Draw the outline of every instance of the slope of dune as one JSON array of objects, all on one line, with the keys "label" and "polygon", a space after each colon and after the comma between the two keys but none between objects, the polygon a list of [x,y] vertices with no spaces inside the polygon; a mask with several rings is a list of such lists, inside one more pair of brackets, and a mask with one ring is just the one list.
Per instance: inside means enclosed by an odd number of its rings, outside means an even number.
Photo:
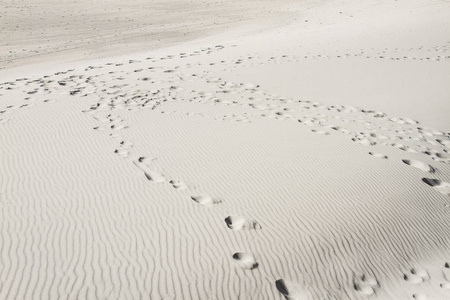
[{"label": "slope of dune", "polygon": [[4,70],[0,75],[0,205],[1,216],[0,271],[0,299],[410,299],[449,299],[450,293],[450,124],[448,120],[449,102],[450,52],[448,48],[449,3],[423,0],[367,3],[353,1],[283,2],[275,16],[286,12],[287,20],[258,23],[190,41],[179,40],[177,45],[141,53],[87,61],[69,62],[70,51],[58,54],[69,56],[52,64],[42,57],[39,65]]},{"label": "slope of dune", "polygon": [[[0,43],[0,70],[42,62],[76,61],[135,53],[181,43],[192,39],[238,27],[243,28],[259,19],[259,28],[267,27],[284,19],[290,14],[289,10],[279,9],[281,4],[266,0],[213,0],[203,1],[181,0],[134,0],[130,1],[108,0],[95,1],[87,0],[70,1],[66,0],[51,0],[47,1],[35,0],[18,1],[14,0],[5,0],[0,3],[0,39],[4,42]],[[294,2],[294,0],[283,0],[282,6],[286,3]]]}]

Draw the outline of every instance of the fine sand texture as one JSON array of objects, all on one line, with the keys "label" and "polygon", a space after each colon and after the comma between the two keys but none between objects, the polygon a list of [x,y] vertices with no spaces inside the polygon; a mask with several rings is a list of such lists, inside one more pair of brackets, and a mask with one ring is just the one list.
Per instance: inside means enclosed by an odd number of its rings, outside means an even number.
[{"label": "fine sand texture", "polygon": [[[389,1],[244,1],[178,1],[156,2],[132,1],[123,7],[116,1],[105,1],[90,8],[86,1],[63,4],[27,0],[17,3],[10,1],[0,20],[9,44],[0,46],[3,69],[0,74],[0,299],[179,299],[398,300],[417,299],[450,300],[450,6],[446,1],[411,0]],[[145,18],[145,4],[160,23],[177,28],[188,24],[189,37],[145,28],[129,42],[127,30],[114,37],[123,24],[114,21],[109,28],[103,23],[110,18],[129,18],[130,26]],[[69,32],[80,42],[73,48],[56,49],[69,38],[50,25],[63,15]],[[29,51],[17,52],[19,48],[42,43],[36,32],[49,36],[48,49],[36,55]],[[42,12],[25,24],[12,17],[22,11]],[[92,26],[81,21],[87,20],[104,25],[99,32],[82,32]],[[53,21],[41,14],[60,4]],[[224,7],[223,22],[215,27],[214,16]],[[86,45],[84,38],[103,43],[102,49]],[[152,46],[154,35],[169,39]],[[166,15],[152,11],[156,4],[164,8]],[[110,10],[101,15],[100,6],[108,4]],[[77,11],[92,12],[91,19]],[[73,16],[60,13],[73,8]]]},{"label": "fine sand texture", "polygon": [[[20,0],[1,0],[0,8],[0,70],[38,62],[73,61],[134,53],[191,40],[195,38],[238,27],[244,28],[259,20],[259,28],[284,20],[292,11],[281,8],[275,1],[263,0],[209,0],[205,1],[191,0],[133,0],[129,1],[115,0],[80,0],[76,1],[64,0]],[[283,0],[282,6],[296,0]]]}]

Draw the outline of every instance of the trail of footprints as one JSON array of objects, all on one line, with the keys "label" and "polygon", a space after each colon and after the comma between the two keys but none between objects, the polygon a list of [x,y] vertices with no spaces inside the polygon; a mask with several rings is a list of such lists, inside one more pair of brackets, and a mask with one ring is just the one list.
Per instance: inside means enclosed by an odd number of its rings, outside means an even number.
[{"label": "trail of footprints", "polygon": [[354,279],[354,289],[360,293],[364,295],[369,296],[373,295],[380,286],[378,280],[374,277],[369,276],[365,275],[361,275],[363,276]]},{"label": "trail of footprints", "polygon": [[419,268],[411,268],[408,272],[404,274],[404,280],[411,283],[415,284],[419,284],[425,281],[430,279],[430,277],[428,273],[425,269]]},{"label": "trail of footprints", "polygon": [[[396,148],[407,153],[420,154],[425,155],[438,163],[450,164],[450,135],[446,133],[418,126],[418,122],[407,118],[392,118],[382,112],[362,109],[350,106],[327,106],[320,103],[303,100],[288,99],[266,92],[258,84],[229,82],[219,78],[211,78],[208,68],[224,65],[226,61],[212,62],[204,68],[203,73],[189,73],[189,69],[200,66],[201,64],[178,66],[167,68],[156,65],[160,61],[213,53],[224,49],[221,45],[189,53],[181,53],[177,56],[171,55],[159,58],[150,57],[142,61],[131,60],[124,63],[108,63],[102,66],[91,66],[85,69],[85,73],[92,72],[92,75],[76,75],[72,69],[34,80],[24,78],[0,84],[1,94],[14,92],[20,94],[21,88],[25,94],[24,103],[7,106],[0,110],[0,126],[9,120],[8,116],[17,108],[28,108],[41,103],[50,103],[65,95],[81,97],[92,95],[99,95],[99,100],[82,112],[90,114],[100,124],[94,130],[107,132],[111,138],[116,139],[118,143],[114,152],[121,158],[130,159],[147,180],[159,184],[167,183],[177,190],[187,190],[191,188],[180,179],[167,179],[154,157],[139,156],[133,159],[131,153],[135,148],[132,142],[124,140],[120,133],[128,128],[118,113],[122,110],[136,111],[147,109],[168,113],[160,108],[166,103],[179,101],[214,105],[241,106],[245,113],[231,115],[211,116],[214,120],[223,121],[249,122],[258,118],[268,118],[281,121],[295,121],[301,125],[311,127],[311,132],[326,136],[337,134],[348,136],[350,140],[367,147],[378,145]],[[261,225],[255,220],[245,216],[230,215],[223,219],[230,232],[244,230],[262,230]],[[298,283],[283,279],[277,279],[274,285],[286,299],[300,299],[309,295]],[[381,286],[379,281],[374,277],[363,275],[354,279],[354,290],[362,295],[369,296],[375,294]],[[238,267],[249,270],[257,268],[259,264],[251,252],[234,252],[230,258]],[[213,208],[225,200],[206,194],[190,196],[191,204],[209,208]],[[450,197],[450,184],[439,179],[424,177],[422,182],[442,194]],[[404,275],[404,280],[410,283],[417,284],[430,279],[428,274],[425,270],[414,268]],[[436,173],[437,168],[415,159],[404,158],[401,163],[432,175]],[[135,69],[133,73],[140,74],[135,84],[124,84],[122,79],[132,75],[119,69],[124,65],[140,63],[142,68]],[[450,266],[447,262],[442,270],[444,281],[439,285],[444,289],[450,289]],[[199,91],[186,89],[190,81],[203,81],[211,90]],[[249,61],[253,62],[260,57],[250,56],[234,61],[234,65],[241,65]],[[382,153],[371,151],[367,153],[375,158],[387,160],[388,156]],[[296,59],[288,56],[270,57],[269,61]],[[211,117],[203,113],[186,112],[188,116]],[[414,299],[426,299],[426,295],[414,294]],[[361,126],[367,130],[361,132]],[[387,123],[395,126],[386,127]],[[112,67],[120,70],[112,71]],[[150,67],[145,67],[149,61]]]},{"label": "trail of footprints", "polygon": [[[114,112],[130,105],[124,105],[115,97],[108,102],[103,99],[84,112],[90,113],[95,112],[93,117],[98,121],[106,125],[94,127],[95,130],[109,130],[111,137],[120,139],[120,131],[127,128],[122,119]],[[133,160],[133,164],[141,170],[146,179],[155,183],[165,183],[167,180],[163,174],[152,167],[153,161],[157,158],[150,158],[142,156]],[[225,219],[225,222],[229,228],[235,231],[246,229],[261,229],[261,226],[254,220],[241,216],[230,216]],[[258,267],[258,263],[251,252],[235,252],[232,257],[238,267],[245,269],[251,270]],[[205,194],[201,195],[194,195],[190,197],[194,204],[209,207],[222,203],[222,199]],[[122,141],[119,143],[119,147],[114,152],[120,156],[125,158],[129,157],[129,149],[134,145],[130,142]],[[182,180],[172,179],[168,181],[174,189],[185,190],[189,188]],[[165,100],[161,99],[158,101],[149,100],[143,104],[150,103],[151,109],[154,109],[155,105],[158,105]],[[98,112],[106,111],[106,116],[98,115]],[[153,95],[157,95],[160,91],[149,91]]]},{"label": "trail of footprints", "polygon": [[[433,280],[426,269],[418,267],[420,268],[412,268],[407,272],[403,275],[404,280],[409,283],[415,285],[419,285],[427,281],[431,281]],[[436,278],[440,281],[439,287],[445,290],[450,290],[450,265],[447,261],[442,268],[442,273],[440,278]],[[425,293],[414,293],[411,298],[424,300],[429,299]]]}]

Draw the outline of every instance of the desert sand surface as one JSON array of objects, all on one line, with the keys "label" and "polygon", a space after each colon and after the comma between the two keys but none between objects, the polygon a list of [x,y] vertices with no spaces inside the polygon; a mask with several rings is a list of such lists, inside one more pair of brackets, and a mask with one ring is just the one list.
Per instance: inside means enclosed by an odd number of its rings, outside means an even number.
[{"label": "desert sand surface", "polygon": [[0,84],[0,299],[282,299],[295,300],[393,299],[450,299],[450,2],[432,0],[366,1],[150,1],[104,1],[92,5],[87,1],[29,1],[3,1]]},{"label": "desert sand surface", "polygon": [[[74,61],[143,52],[186,41],[202,36],[238,27],[242,28],[259,20],[259,28],[282,22],[292,12],[288,9],[279,9],[279,4],[268,0],[209,0],[205,1],[193,0],[133,0],[129,1],[113,0],[81,0],[75,1],[61,0],[4,0],[0,5],[0,37],[2,41],[0,48],[0,69],[10,68],[45,61]],[[294,0],[283,0],[287,3],[294,3]]]}]

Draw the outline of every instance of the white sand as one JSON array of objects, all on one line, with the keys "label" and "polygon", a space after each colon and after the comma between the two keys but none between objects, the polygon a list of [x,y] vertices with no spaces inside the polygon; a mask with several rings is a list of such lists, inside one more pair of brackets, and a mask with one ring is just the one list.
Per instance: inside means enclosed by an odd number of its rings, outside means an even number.
[{"label": "white sand", "polygon": [[[10,44],[0,46],[2,57],[12,49],[0,75],[0,197],[1,213],[0,274],[0,299],[420,299],[450,299],[450,84],[450,4],[438,1],[328,1],[280,2],[232,1],[190,4],[182,1],[166,1],[167,16],[159,15],[159,23],[179,27],[191,20],[194,24],[185,37],[156,30],[135,36],[128,45],[126,25],[106,26],[110,14],[137,24],[146,17],[138,1],[122,8],[127,12],[121,15],[119,2],[107,2],[91,8],[84,2],[59,5],[28,0],[20,5],[46,19],[43,23],[31,18],[27,24],[51,38],[41,55],[27,51],[40,43],[8,13],[22,8],[10,2],[4,27],[20,29],[3,33]],[[69,23],[64,30],[50,26],[61,21],[43,16],[53,8]],[[75,48],[57,48],[66,41],[65,29],[79,42]],[[91,26],[79,20],[91,20],[104,27],[97,33],[84,32]],[[226,8],[227,23],[213,25],[221,8]],[[87,37],[105,46],[91,48],[82,38]],[[95,17],[82,19],[75,9],[92,12]],[[151,44],[152,35],[161,36],[161,47]],[[175,15],[184,8],[193,10],[179,20]],[[100,17],[105,3],[111,11]],[[243,25],[238,20],[254,16]],[[111,38],[120,28],[124,34]]]}]

